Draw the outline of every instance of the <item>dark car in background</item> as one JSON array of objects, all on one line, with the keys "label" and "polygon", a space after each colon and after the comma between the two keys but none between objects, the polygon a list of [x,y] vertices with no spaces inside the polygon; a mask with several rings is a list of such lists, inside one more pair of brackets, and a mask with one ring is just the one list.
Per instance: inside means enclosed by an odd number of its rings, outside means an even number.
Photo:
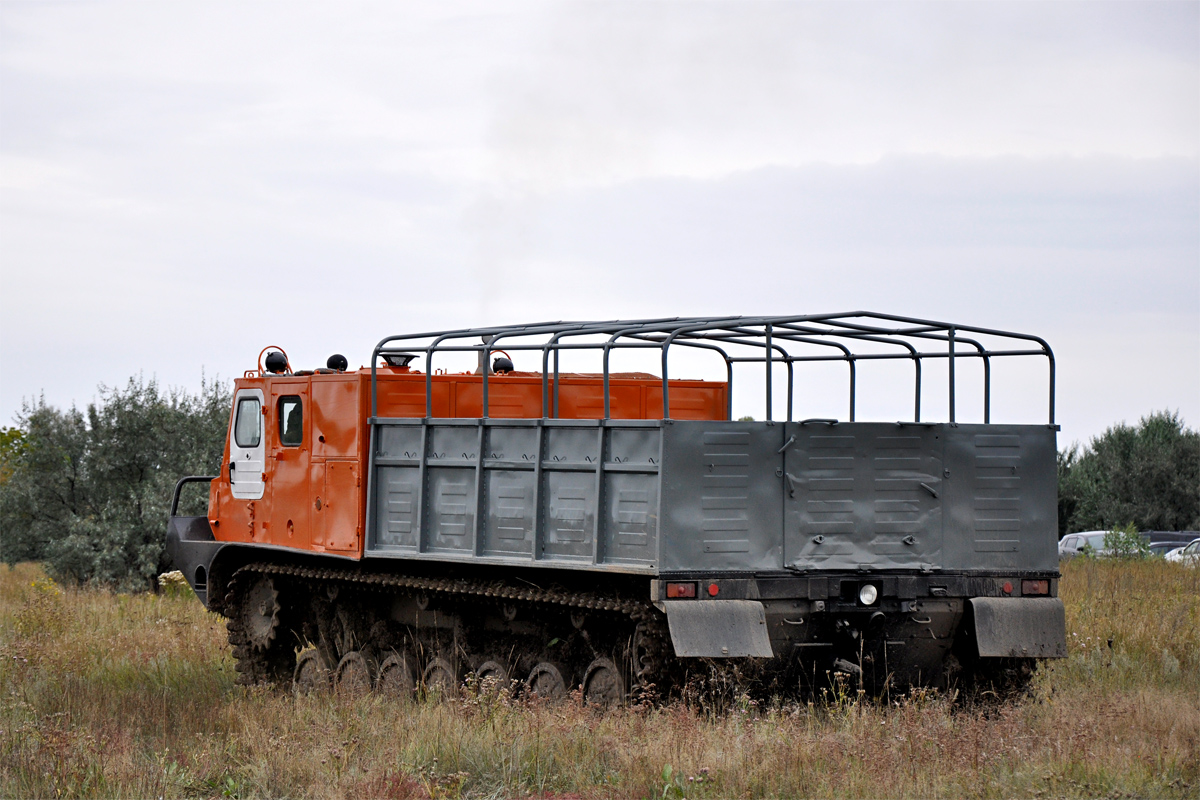
[{"label": "dark car in background", "polygon": [[1200,537],[1200,531],[1147,531],[1139,534],[1148,541],[1152,551],[1166,547],[1164,554],[1172,549],[1183,547]]}]

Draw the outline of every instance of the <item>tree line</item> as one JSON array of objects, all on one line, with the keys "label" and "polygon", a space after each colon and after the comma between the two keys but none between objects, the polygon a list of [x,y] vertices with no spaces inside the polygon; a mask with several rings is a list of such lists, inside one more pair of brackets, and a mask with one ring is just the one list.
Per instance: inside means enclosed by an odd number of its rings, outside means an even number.
[{"label": "tree line", "polygon": [[218,473],[232,399],[227,382],[203,380],[196,394],[176,389],[162,390],[154,380],[132,379],[122,388],[99,387],[98,399],[83,410],[60,410],[41,399],[24,405],[13,428],[0,428],[0,547],[5,562],[43,561],[55,579],[77,584],[104,585],[128,592],[153,588],[157,575],[169,568],[164,553],[166,523],[174,485],[180,476]]},{"label": "tree line", "polygon": [[[81,411],[74,407],[64,411],[39,400],[24,405],[14,427],[0,429],[0,548],[5,562],[42,561],[57,580],[80,584],[101,585],[127,591],[153,588],[157,575],[169,568],[164,553],[166,523],[173,486],[184,475],[219,474],[232,399],[227,382],[203,380],[197,393],[163,388],[139,376],[120,388],[99,387],[98,399]],[[1187,428],[1178,414],[1163,411],[1142,418],[1137,425],[1116,424],[1084,446],[1073,445],[1057,453],[1059,536],[1077,530],[1200,530],[1200,433]],[[190,513],[200,513],[205,498],[196,496]]]},{"label": "tree line", "polygon": [[1086,446],[1072,445],[1058,453],[1059,534],[1087,530],[1113,530],[1123,527],[1159,531],[1200,530],[1200,433],[1187,428],[1178,414],[1165,411],[1149,414],[1133,427],[1124,423],[1112,426]]}]

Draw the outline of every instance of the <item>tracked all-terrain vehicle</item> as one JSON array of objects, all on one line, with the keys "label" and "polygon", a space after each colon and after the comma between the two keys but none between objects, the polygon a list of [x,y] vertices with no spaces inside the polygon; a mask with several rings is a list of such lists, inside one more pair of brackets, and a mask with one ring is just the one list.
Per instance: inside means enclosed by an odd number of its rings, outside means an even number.
[{"label": "tracked all-terrain vehicle", "polygon": [[[222,474],[182,479],[176,490],[168,532],[168,553],[207,607],[225,615],[241,681],[341,686],[409,694],[424,686],[451,690],[470,674],[555,697],[579,687],[588,701],[617,704],[640,692],[663,696],[730,664],[773,693],[820,686],[838,671],[872,689],[1020,677],[1039,659],[1066,655],[1063,606],[1057,595],[1054,361],[1048,344],[1034,336],[857,311],[830,315],[563,322],[390,336],[374,347],[370,368],[349,371],[339,355],[322,370],[293,370],[277,348],[236,383]],[[1048,420],[1036,425],[991,422],[993,363],[1045,358],[1049,392]],[[911,420],[858,421],[855,410],[860,368],[886,363],[909,370],[893,395],[910,397]],[[845,365],[849,389],[846,419],[802,418],[792,410],[813,393],[805,374],[832,365]],[[980,422],[956,420],[956,389],[965,367],[983,380],[971,390],[982,406]],[[190,481],[209,483],[207,515],[178,516],[179,494]],[[739,390],[761,400],[764,420],[731,420],[735,372]],[[668,367],[707,358],[723,380],[673,378]],[[923,421],[920,403],[935,375],[944,422]],[[649,357],[658,373],[613,371],[613,365]],[[561,366],[593,358],[594,372],[568,372]],[[462,373],[437,367],[465,357],[472,362]]]}]

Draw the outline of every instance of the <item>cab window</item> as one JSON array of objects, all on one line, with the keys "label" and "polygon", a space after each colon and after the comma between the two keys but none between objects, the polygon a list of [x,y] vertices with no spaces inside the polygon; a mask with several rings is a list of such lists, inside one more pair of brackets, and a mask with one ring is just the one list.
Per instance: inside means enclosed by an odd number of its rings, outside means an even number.
[{"label": "cab window", "polygon": [[235,442],[239,447],[250,448],[257,447],[261,439],[261,407],[258,398],[243,398],[238,402],[235,426]]},{"label": "cab window", "polygon": [[300,396],[287,396],[280,398],[278,404],[278,412],[280,428],[280,442],[286,446],[299,446],[302,442],[302,405]]}]

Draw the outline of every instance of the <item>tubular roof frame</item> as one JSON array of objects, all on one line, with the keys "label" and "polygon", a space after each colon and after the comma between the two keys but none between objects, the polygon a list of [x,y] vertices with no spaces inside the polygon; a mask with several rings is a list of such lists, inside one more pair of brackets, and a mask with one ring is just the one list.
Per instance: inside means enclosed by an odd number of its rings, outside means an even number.
[{"label": "tubular roof frame", "polygon": [[[764,365],[767,421],[772,419],[773,364],[784,363],[788,373],[788,417],[791,421],[795,363],[844,361],[849,367],[849,419],[855,420],[856,361],[906,359],[914,361],[914,422],[920,423],[922,363],[925,359],[948,359],[949,422],[956,423],[956,363],[959,358],[979,358],[983,365],[984,423],[990,423],[991,359],[995,357],[1046,357],[1048,372],[1048,424],[1055,425],[1055,358],[1046,340],[1030,334],[867,311],[853,311],[828,314],[777,316],[687,317],[597,321],[559,321],[393,335],[380,340],[373,350],[371,365],[371,416],[377,417],[377,372],[380,356],[391,354],[425,354],[426,420],[432,417],[433,356],[443,352],[476,352],[482,355],[482,416],[488,418],[489,357],[501,340],[522,337],[543,337],[542,343],[505,345],[504,350],[542,352],[542,419],[558,415],[559,353],[564,350],[593,350],[601,353],[605,420],[610,415],[610,353],[616,349],[660,349],[662,366],[663,420],[670,420],[669,353],[673,345],[715,351],[724,360],[727,372],[729,412],[732,408],[733,364],[758,362]],[[789,344],[836,348],[840,354],[802,355],[789,350]],[[853,345],[866,342],[902,348],[904,352],[862,352]],[[729,348],[760,349],[762,356],[730,355]],[[566,339],[607,336],[603,341],[570,342]],[[553,353],[554,398],[549,395],[551,357]],[[998,346],[987,346],[976,337],[999,338]],[[464,339],[479,339],[479,344],[458,344]],[[956,346],[965,344],[974,350],[964,352]],[[918,346],[926,342],[932,349]]]}]

